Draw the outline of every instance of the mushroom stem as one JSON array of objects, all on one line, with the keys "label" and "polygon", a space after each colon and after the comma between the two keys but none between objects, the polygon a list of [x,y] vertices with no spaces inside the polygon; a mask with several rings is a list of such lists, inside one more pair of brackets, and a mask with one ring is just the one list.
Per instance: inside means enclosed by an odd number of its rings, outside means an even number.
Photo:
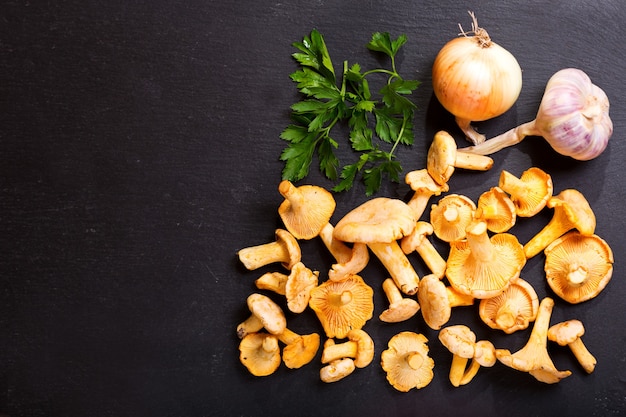
[{"label": "mushroom stem", "polygon": [[426,209],[429,201],[433,193],[415,192],[411,199],[406,203],[413,211],[416,219],[420,218]]},{"label": "mushroom stem", "polygon": [[557,220],[557,215],[555,215],[544,228],[523,246],[526,257],[528,259],[532,258],[543,250],[552,242],[573,228],[573,224],[567,220],[562,218]]},{"label": "mushroom stem", "polygon": [[240,339],[244,338],[248,334],[257,332],[263,328],[263,324],[260,318],[253,314],[237,326],[237,335]]},{"label": "mushroom stem", "polygon": [[414,370],[416,370],[420,369],[424,361],[424,359],[423,355],[419,352],[408,352],[405,357],[406,359],[407,364]]},{"label": "mushroom stem", "polygon": [[488,262],[493,259],[495,253],[493,244],[488,236],[486,223],[481,220],[469,225],[467,229],[467,240],[472,256],[476,259],[482,262]]},{"label": "mushroom stem", "polygon": [[305,202],[305,199],[303,195],[296,186],[294,186],[290,181],[284,180],[280,182],[278,189],[279,193],[289,202],[294,209],[300,209]]},{"label": "mushroom stem", "polygon": [[586,281],[588,276],[588,272],[586,268],[582,265],[576,264],[578,263],[574,263],[568,266],[569,271],[567,275],[567,280],[570,285],[574,286],[578,286],[582,284]]},{"label": "mushroom stem", "polygon": [[459,355],[454,354],[453,357],[451,366],[449,376],[450,381],[454,387],[458,387],[462,380],[465,373],[465,369],[469,358],[464,358]]},{"label": "mushroom stem", "polygon": [[455,158],[454,166],[457,168],[472,170],[485,171],[489,170],[493,165],[493,159],[489,157],[482,155],[465,152],[461,150],[457,150]]},{"label": "mushroom stem", "polygon": [[510,302],[506,301],[498,310],[494,321],[500,328],[506,329],[511,328],[515,324],[516,318],[518,314],[515,308]]},{"label": "mushroom stem", "polygon": [[346,358],[355,358],[357,354],[358,348],[357,342],[353,341],[347,341],[342,343],[336,344],[330,344],[325,347],[322,354],[321,362],[325,364],[332,362],[339,359]]},{"label": "mushroom stem", "polygon": [[289,276],[285,274],[278,272],[268,272],[259,277],[255,282],[255,284],[258,289],[262,289],[272,291],[280,295],[285,295],[286,282]]},{"label": "mushroom stem", "polygon": [[382,285],[383,291],[387,298],[390,304],[397,303],[395,302],[400,302],[403,298],[402,294],[392,278],[384,280]]},{"label": "mushroom stem", "polygon": [[278,339],[283,343],[287,345],[291,344],[295,342],[302,337],[302,336],[294,332],[287,328],[285,328],[285,330],[281,333],[277,335]]},{"label": "mushroom stem", "polygon": [[527,184],[519,178],[507,171],[503,170],[500,175],[499,182],[499,187],[504,191],[510,195],[515,198],[519,198],[524,196],[529,193],[529,188]]},{"label": "mushroom stem", "polygon": [[275,233],[276,239],[275,241],[259,245],[253,246],[239,250],[238,255],[240,260],[248,270],[253,270],[272,263],[279,262],[287,269],[291,269],[294,264],[300,261],[301,255],[299,245],[295,238],[287,230],[277,229]]},{"label": "mushroom stem", "polygon": [[411,295],[417,293],[419,282],[419,278],[397,241],[393,241],[389,243],[368,243],[368,246],[386,268],[397,285],[404,294]]},{"label": "mushroom stem", "polygon": [[470,366],[468,367],[467,368],[462,376],[461,380],[459,381],[459,385],[465,385],[471,381],[478,372],[481,367],[480,363],[475,359],[472,359]]},{"label": "mushroom stem", "polygon": [[357,274],[365,268],[369,261],[369,254],[367,246],[365,243],[355,242],[352,248],[351,257],[347,262],[333,264],[331,269],[329,272],[329,279],[333,281],[340,281],[353,274]]},{"label": "mushroom stem", "polygon": [[320,237],[327,248],[336,261],[341,264],[348,262],[352,257],[352,248],[351,248],[343,242],[333,237],[334,227],[328,222],[322,229],[319,234]]},{"label": "mushroom stem", "polygon": [[581,338],[578,338],[568,345],[571,350],[576,358],[583,368],[587,373],[592,373],[594,370],[597,362],[596,358],[592,355],[586,347]]},{"label": "mushroom stem", "polygon": [[329,304],[338,307],[344,306],[348,304],[352,301],[352,293],[348,290],[344,290],[343,292],[339,293],[333,293],[329,295]]}]

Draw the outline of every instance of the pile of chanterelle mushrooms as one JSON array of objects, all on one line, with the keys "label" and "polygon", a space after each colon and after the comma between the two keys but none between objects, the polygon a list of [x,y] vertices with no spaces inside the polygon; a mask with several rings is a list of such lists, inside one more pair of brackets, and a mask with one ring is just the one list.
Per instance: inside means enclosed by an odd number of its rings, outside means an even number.
[{"label": "pile of chanterelle mushrooms", "polygon": [[[301,313],[308,307],[314,311],[322,326],[326,337],[321,357],[320,378],[327,383],[337,381],[374,361],[374,341],[362,328],[373,315],[373,290],[359,274],[368,264],[370,252],[380,260],[390,275],[381,284],[390,306],[378,316],[382,322],[402,322],[420,312],[428,327],[439,331],[439,340],[453,355],[449,378],[453,386],[468,384],[481,367],[493,366],[497,362],[530,374],[544,383],[556,383],[572,373],[556,369],[547,351],[547,341],[569,346],[584,370],[591,373],[597,361],[582,342],[583,324],[574,319],[549,326],[554,300],[547,296],[540,301],[533,287],[519,275],[528,259],[544,251],[547,283],[557,296],[570,303],[579,303],[593,298],[606,286],[612,275],[613,254],[607,243],[595,234],[596,217],[585,197],[576,189],[565,189],[554,196],[551,176],[534,166],[518,176],[503,170],[497,185],[481,194],[476,202],[461,194],[446,194],[430,207],[430,222],[420,220],[431,197],[450,191],[447,182],[455,169],[489,170],[493,162],[490,157],[458,151],[452,137],[442,130],[436,134],[428,153],[427,168],[408,173],[404,179],[414,192],[409,202],[383,197],[373,198],[348,213],[333,226],[329,221],[337,205],[331,193],[315,185],[295,186],[287,180],[280,183],[279,192],[285,199],[278,210],[285,228],[276,230],[276,241],[242,249],[237,254],[249,271],[279,262],[286,271],[265,273],[255,281],[257,288],[285,296],[287,308],[294,313]],[[241,361],[253,375],[264,376],[273,373],[283,361],[288,368],[298,368],[312,362],[321,344],[319,334],[300,335],[288,329],[284,311],[269,296],[254,292],[246,300],[252,315],[237,327]],[[381,364],[391,385],[401,392],[424,387],[432,380],[434,363],[430,357],[426,336],[404,330],[391,338],[381,356]],[[480,317],[487,326],[509,334],[534,324],[527,344],[515,353],[497,348],[488,340],[476,340],[475,334],[465,325],[446,326],[454,306],[465,306],[477,303]],[[328,279],[319,284],[319,271],[312,271],[303,264],[298,241],[320,237],[336,261],[328,272]],[[554,216],[537,235],[522,245],[514,235],[506,232],[516,223],[517,218],[533,216],[545,208],[553,209]],[[432,273],[419,278],[409,259],[412,253],[418,254]],[[451,245],[446,260],[440,255],[430,239],[438,239]]]}]

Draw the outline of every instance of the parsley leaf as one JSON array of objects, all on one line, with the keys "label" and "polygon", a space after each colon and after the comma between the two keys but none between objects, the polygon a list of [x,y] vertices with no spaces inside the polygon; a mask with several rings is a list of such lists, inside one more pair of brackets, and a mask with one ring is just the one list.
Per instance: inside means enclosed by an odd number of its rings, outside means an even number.
[{"label": "parsley leaf", "polygon": [[[390,68],[377,68],[366,71],[357,63],[350,65],[344,60],[341,73],[338,77],[322,34],[315,29],[301,41],[291,44],[299,51],[291,54],[301,68],[289,75],[304,98],[291,106],[293,123],[287,126],[279,137],[288,143],[281,153],[280,159],[285,162],[282,174],[283,179],[297,181],[307,177],[314,155],[318,158],[320,171],[329,179],[340,181],[332,190],[339,192],[351,189],[357,177],[361,175],[366,187],[366,194],[371,195],[379,190],[385,177],[394,182],[398,182],[402,168],[395,158],[395,152],[399,144],[408,146],[413,144],[413,117],[416,107],[409,97],[420,85],[419,81],[403,79],[397,71],[395,58],[400,49],[408,40],[404,34],[393,40],[389,33],[374,33],[366,46],[369,50],[382,53],[390,59]],[[350,148],[360,156],[356,162],[342,166],[335,153],[339,145],[331,136],[332,129],[339,123],[347,124],[350,129],[349,138]],[[386,84],[375,94],[371,91],[368,79],[372,75],[386,76]],[[379,144],[392,147],[389,151],[381,149]]]}]

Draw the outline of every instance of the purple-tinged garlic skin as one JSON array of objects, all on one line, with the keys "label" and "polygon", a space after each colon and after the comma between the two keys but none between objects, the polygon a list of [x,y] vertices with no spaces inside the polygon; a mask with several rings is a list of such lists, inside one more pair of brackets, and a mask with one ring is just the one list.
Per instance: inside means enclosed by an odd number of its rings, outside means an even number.
[{"label": "purple-tinged garlic skin", "polygon": [[574,68],[566,68],[555,73],[549,80],[536,117],[535,126],[540,133],[557,152],[578,160],[590,160],[600,155],[606,148],[613,131],[613,125],[609,115],[609,99],[603,90],[592,83],[588,75],[581,70]]}]

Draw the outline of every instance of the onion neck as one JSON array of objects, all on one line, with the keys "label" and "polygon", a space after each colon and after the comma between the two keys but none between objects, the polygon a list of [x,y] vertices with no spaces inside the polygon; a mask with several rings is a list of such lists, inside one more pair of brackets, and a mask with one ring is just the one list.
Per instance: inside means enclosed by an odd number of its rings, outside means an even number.
[{"label": "onion neck", "polygon": [[519,143],[527,136],[542,135],[536,125],[536,121],[534,120],[520,125],[508,131],[493,138],[486,140],[480,144],[460,149],[463,151],[483,155],[490,155],[502,149]]}]

